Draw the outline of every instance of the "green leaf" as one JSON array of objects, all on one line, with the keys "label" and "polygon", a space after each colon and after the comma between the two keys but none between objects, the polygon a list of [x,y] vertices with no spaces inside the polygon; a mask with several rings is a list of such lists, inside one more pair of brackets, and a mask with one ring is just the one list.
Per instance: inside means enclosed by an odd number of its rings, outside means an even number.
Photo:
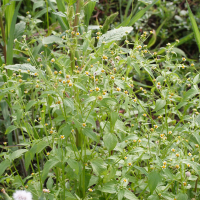
[{"label": "green leaf", "polygon": [[51,169],[60,162],[59,161],[58,159],[54,157],[54,158],[49,160],[45,163],[44,168],[42,174],[42,180],[43,182],[46,178],[50,169]]},{"label": "green leaf", "polygon": [[147,200],[159,200],[158,195],[157,195],[153,194],[155,195],[150,195]]},{"label": "green leaf", "polygon": [[20,68],[22,73],[23,72],[27,73],[27,70],[30,70],[30,72],[36,72],[36,68],[30,64],[17,64],[13,65],[8,65],[3,68],[9,69],[15,71],[19,71]]},{"label": "green leaf", "polygon": [[14,40],[15,26],[17,19],[19,9],[21,5],[22,1],[21,2],[20,1],[15,9],[14,14],[15,15],[13,15],[11,24],[9,33],[9,37],[7,47],[6,62],[8,64],[12,64],[13,62],[13,50]]},{"label": "green leaf", "polygon": [[74,109],[74,104],[73,100],[69,98],[65,98],[63,102],[65,106],[70,108],[72,111],[73,113]]},{"label": "green leaf", "polygon": [[12,161],[17,158],[18,158],[24,154],[22,153],[24,153],[28,151],[27,149],[21,149],[14,151],[9,157],[11,161]]},{"label": "green leaf", "polygon": [[127,31],[129,33],[134,29],[131,27],[119,27],[121,28],[110,30],[112,31],[107,31],[107,33],[106,33],[101,36],[97,45],[97,47],[100,47],[103,41],[107,43],[114,41],[121,40],[123,36],[125,36]]},{"label": "green leaf", "polygon": [[78,82],[74,84],[76,87],[86,92],[88,91],[86,90],[85,86],[81,83]]},{"label": "green leaf", "polygon": [[37,144],[36,152],[34,153],[40,153],[43,149],[49,145],[47,141],[41,141],[38,143]]},{"label": "green leaf", "polygon": [[43,38],[42,43],[44,44],[42,45],[47,44],[58,43],[62,43],[62,38],[58,37],[54,35],[53,35]]},{"label": "green leaf", "polygon": [[148,10],[156,3],[159,1],[157,0],[155,1],[151,4],[146,7],[142,10],[137,13],[136,14],[130,21],[129,24],[129,26],[131,26],[137,21],[142,18],[142,17],[146,12]]},{"label": "green leaf", "polygon": [[179,193],[176,198],[178,200],[188,200],[188,198],[187,194]]},{"label": "green leaf", "polygon": [[66,18],[66,16],[63,12],[59,11],[61,12],[52,12],[52,14],[54,14],[58,16]]},{"label": "green leaf", "polygon": [[120,189],[118,193],[118,200],[122,200],[124,196],[125,191],[122,189]]},{"label": "green leaf", "polygon": [[70,158],[67,160],[67,162],[72,169],[74,170],[77,175],[78,175],[79,171],[79,166],[78,162]]},{"label": "green leaf", "polygon": [[31,101],[30,100],[26,106],[25,111],[27,112],[31,107],[37,103],[36,101],[32,100]]},{"label": "green leaf", "polygon": [[118,113],[116,112],[111,112],[110,116],[111,120],[111,126],[114,127],[116,122],[118,118]]},{"label": "green leaf", "polygon": [[138,199],[131,191],[127,190],[125,190],[125,192],[124,197],[130,200],[138,200]]},{"label": "green leaf", "polygon": [[177,110],[184,106],[188,104],[188,102],[180,102],[176,107]]},{"label": "green leaf", "polygon": [[27,171],[31,162],[31,152],[29,151],[28,150],[25,154],[25,167]]},{"label": "green leaf", "polygon": [[98,142],[97,136],[95,132],[90,128],[84,128],[83,130],[83,134],[88,137],[97,142]]},{"label": "green leaf", "polygon": [[[68,5],[69,6],[73,5],[77,0],[66,0],[66,1]],[[59,0],[57,0],[57,1],[58,1]]]},{"label": "green leaf", "polygon": [[85,18],[84,19],[85,25],[88,26],[89,24],[90,18],[91,20],[92,13],[94,10],[96,3],[97,2],[91,1],[87,3],[84,7]]},{"label": "green leaf", "polygon": [[162,27],[166,22],[168,19],[166,18],[158,28],[155,33],[154,29],[153,32],[153,33],[152,37],[149,42],[147,46],[147,48],[149,48],[155,44],[157,36],[159,33]]},{"label": "green leaf", "polygon": [[87,41],[86,39],[83,44],[83,52],[84,54],[87,50],[89,43],[88,39]]},{"label": "green leaf", "polygon": [[198,94],[198,91],[197,90],[193,88],[193,89],[188,90],[184,95],[183,97],[183,101],[184,101],[193,97],[197,94]]},{"label": "green leaf", "polygon": [[101,189],[100,188],[101,192],[110,193],[112,194],[117,192],[115,184],[117,183],[114,181],[110,181],[112,182],[105,183]]},{"label": "green leaf", "polygon": [[114,149],[117,144],[118,140],[116,135],[112,133],[107,133],[109,134],[105,134],[103,137],[104,144],[106,148],[107,148],[109,152]]},{"label": "green leaf", "polygon": [[93,172],[97,175],[99,176],[100,175],[105,171],[106,171],[106,166],[102,158],[95,158],[97,159],[93,159],[91,162],[91,165],[93,169]]},{"label": "green leaf", "polygon": [[47,189],[51,190],[53,186],[54,181],[53,181],[52,177],[49,177],[47,183]]},{"label": "green leaf", "polygon": [[198,74],[194,77],[193,82],[195,84],[197,84],[199,81],[199,74]]},{"label": "green leaf", "polygon": [[9,160],[7,159],[3,161],[1,161],[0,166],[0,177],[4,172],[10,165],[11,164]]},{"label": "green leaf", "polygon": [[[42,9],[41,11],[37,12],[37,14],[32,18],[35,19],[36,19],[47,13],[47,8]],[[48,12],[50,12],[52,10],[49,6],[48,8]]]},{"label": "green leaf", "polygon": [[197,44],[197,45],[199,49],[199,53],[200,51],[200,33],[196,22],[193,14],[187,1],[186,1],[189,13],[190,20],[193,30]]},{"label": "green leaf", "polygon": [[6,130],[5,134],[9,134],[10,133],[19,127],[12,125],[10,126],[6,129]]},{"label": "green leaf", "polygon": [[[195,120],[198,124],[200,127],[200,114],[196,116]],[[200,143],[199,142],[199,144],[200,144]]]},{"label": "green leaf", "polygon": [[102,32],[105,33],[109,28],[109,26],[114,20],[118,15],[120,13],[117,12],[115,13],[114,13],[107,17],[106,20],[103,25]]},{"label": "green leaf", "polygon": [[22,39],[21,38],[24,33],[25,28],[26,24],[25,22],[19,22],[21,23],[17,23],[15,26],[14,38],[16,39],[20,39],[18,38]]},{"label": "green leaf", "polygon": [[151,75],[152,78],[154,78],[153,74],[151,70],[148,66],[143,66],[143,67],[148,74]]},{"label": "green leaf", "polygon": [[158,173],[159,172],[153,171],[148,175],[148,185],[151,192],[151,195],[157,186],[159,182],[161,182],[162,179],[161,178],[160,174]]},{"label": "green leaf", "polygon": [[122,89],[125,89],[126,85],[125,87],[125,82],[121,80],[117,79],[114,80],[116,81],[114,81],[116,85]]},{"label": "green leaf", "polygon": [[83,102],[85,105],[86,106],[91,102],[96,100],[96,97],[94,96],[92,96],[84,100],[84,102]]},{"label": "green leaf", "polygon": [[158,99],[157,101],[156,99],[155,110],[156,112],[163,108],[166,104],[166,100]]}]

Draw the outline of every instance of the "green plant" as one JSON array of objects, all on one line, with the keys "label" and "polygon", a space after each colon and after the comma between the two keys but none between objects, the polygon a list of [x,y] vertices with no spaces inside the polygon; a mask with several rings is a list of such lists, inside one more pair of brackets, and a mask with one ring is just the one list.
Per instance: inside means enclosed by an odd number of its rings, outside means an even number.
[{"label": "green plant", "polygon": [[[77,4],[68,2],[69,12],[60,14],[64,16],[69,24],[69,28],[60,33],[55,31],[49,36],[35,35],[34,38],[24,35],[15,40],[15,49],[23,59],[23,64],[16,64],[2,65],[0,69],[1,81],[0,87],[1,93],[0,97],[1,103],[7,102],[1,107],[9,110],[12,123],[6,128],[5,135],[9,134],[14,131],[16,139],[14,147],[6,144],[1,146],[0,183],[4,197],[9,198],[16,189],[23,189],[31,192],[34,199],[99,199],[103,200],[110,199],[173,199],[184,200],[199,197],[199,189],[198,178],[200,169],[199,158],[200,138],[199,133],[199,64],[189,60],[182,51],[177,51],[176,46],[183,42],[185,38],[169,43],[161,49],[162,53],[150,51],[147,46],[147,40],[154,37],[154,33],[145,31],[139,34],[134,41],[130,40],[133,28],[129,26],[122,27],[108,31],[108,24],[116,15],[111,16],[104,25],[98,27],[98,31],[88,30],[88,20],[82,16],[86,5],[77,0]],[[25,33],[30,34],[36,25],[35,19],[24,17],[29,23]],[[8,70],[13,71],[10,76]],[[19,164],[22,157],[21,167]]]}]

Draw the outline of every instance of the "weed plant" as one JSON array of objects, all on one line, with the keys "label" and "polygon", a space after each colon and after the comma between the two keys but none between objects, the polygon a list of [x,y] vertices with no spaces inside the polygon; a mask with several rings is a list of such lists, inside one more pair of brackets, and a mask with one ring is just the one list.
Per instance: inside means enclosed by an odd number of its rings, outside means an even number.
[{"label": "weed plant", "polygon": [[[151,52],[144,43],[154,33],[144,31],[136,41],[129,41],[129,36],[134,28],[126,26],[103,33],[103,26],[99,26],[97,30],[90,30],[78,21],[82,22],[82,11],[74,13],[70,6],[68,11],[65,15],[70,27],[62,33],[53,32],[52,36],[37,38],[38,45],[35,49],[27,34],[14,40],[19,52],[25,56],[27,60],[24,64],[2,65],[0,69],[1,82],[0,87],[1,93],[0,98],[5,100],[5,105],[9,107],[12,125],[8,126],[5,134],[13,133],[16,144],[12,146],[6,143],[2,147],[0,169],[0,186],[2,190],[2,198],[11,199],[12,193],[15,200],[21,195],[27,195],[27,199],[60,199],[92,199],[97,200],[120,199],[142,199],[155,200],[160,199],[177,200],[198,199],[199,193],[199,183],[200,163],[199,150],[200,140],[199,129],[200,123],[199,106],[199,80],[198,63],[189,62],[187,58],[174,52],[174,47],[180,42],[178,39],[171,44],[169,43],[161,50],[165,52],[162,56],[155,52]],[[24,190],[21,194],[16,190]],[[5,109],[1,111],[5,115]],[[30,191],[32,195],[24,191]]]}]

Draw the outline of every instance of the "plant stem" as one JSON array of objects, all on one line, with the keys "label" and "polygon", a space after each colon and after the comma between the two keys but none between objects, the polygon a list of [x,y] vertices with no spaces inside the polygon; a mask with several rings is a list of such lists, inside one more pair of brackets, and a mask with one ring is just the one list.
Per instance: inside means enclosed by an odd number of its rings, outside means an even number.
[{"label": "plant stem", "polygon": [[6,63],[6,41],[5,32],[3,24],[2,16],[2,12],[0,12],[0,25],[2,36],[3,41],[4,43],[3,47],[3,51],[5,63]]}]

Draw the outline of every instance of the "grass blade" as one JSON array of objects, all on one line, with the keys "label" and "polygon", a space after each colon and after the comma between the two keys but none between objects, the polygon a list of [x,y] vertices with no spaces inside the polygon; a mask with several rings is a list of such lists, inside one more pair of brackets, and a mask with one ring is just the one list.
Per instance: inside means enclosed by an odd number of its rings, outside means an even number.
[{"label": "grass blade", "polygon": [[144,15],[146,11],[150,9],[154,4],[158,2],[158,0],[155,1],[151,4],[146,7],[142,10],[137,13],[131,20],[129,23],[129,26],[131,26]]},{"label": "grass blade", "polygon": [[85,18],[84,17],[85,24],[88,28],[89,25],[89,22],[92,15],[92,13],[96,4],[97,3],[92,1],[88,3],[84,6]]},{"label": "grass blade", "polygon": [[200,51],[200,33],[198,29],[198,27],[193,14],[187,1],[185,2],[187,2],[187,6],[188,8],[190,21],[192,26],[195,38],[199,49],[199,53]]},{"label": "grass blade", "polygon": [[7,51],[6,60],[7,64],[12,64],[13,62],[13,48],[14,40],[15,26],[17,19],[18,12],[22,2],[23,1],[19,2],[16,8],[13,16],[11,25],[9,35],[7,47]]},{"label": "grass blade", "polygon": [[5,5],[10,3],[11,4],[7,6],[5,12],[5,18],[6,22],[5,27],[6,38],[8,39],[12,23],[12,19],[15,11],[15,3],[14,1],[10,2],[10,0],[4,0],[3,3]]},{"label": "grass blade", "polygon": [[147,48],[149,48],[155,44],[157,36],[159,33],[162,27],[166,22],[168,19],[165,19],[162,23],[157,29],[156,32],[153,32],[153,35],[149,42],[147,46]]}]

